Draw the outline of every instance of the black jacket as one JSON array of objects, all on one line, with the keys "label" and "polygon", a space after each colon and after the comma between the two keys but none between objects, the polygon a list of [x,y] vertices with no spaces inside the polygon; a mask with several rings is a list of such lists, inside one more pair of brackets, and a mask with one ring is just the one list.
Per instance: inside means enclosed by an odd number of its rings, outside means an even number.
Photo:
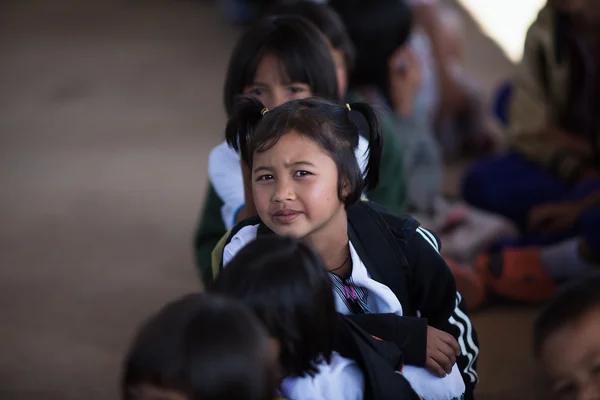
[{"label": "black jacket", "polygon": [[[389,287],[400,301],[403,309],[403,316],[392,314],[360,314],[346,316],[355,324],[370,334],[396,345],[402,353],[404,364],[425,367],[426,357],[427,325],[452,334],[458,341],[461,351],[457,363],[466,386],[465,400],[472,399],[475,386],[478,380],[476,369],[479,347],[476,332],[468,316],[464,302],[457,291],[453,275],[439,252],[441,246],[438,237],[421,227],[413,217],[389,214],[382,206],[372,202],[362,201],[348,208],[348,235],[354,247],[373,279]],[[229,240],[243,227],[259,224],[258,234],[274,234],[256,217],[240,222],[231,232]]]}]

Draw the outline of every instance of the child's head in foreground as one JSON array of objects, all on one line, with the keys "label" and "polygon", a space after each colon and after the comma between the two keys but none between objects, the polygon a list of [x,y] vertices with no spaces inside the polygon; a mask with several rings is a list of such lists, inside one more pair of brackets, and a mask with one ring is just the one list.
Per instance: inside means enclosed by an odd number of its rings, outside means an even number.
[{"label": "child's head in foreground", "polygon": [[596,274],[568,285],[555,296],[541,313],[535,323],[534,330],[534,349],[536,358],[540,360],[544,370],[550,380],[552,390],[559,399],[589,400],[594,399],[600,399],[600,274]]},{"label": "child's head in foreground", "polygon": [[224,89],[224,101],[227,114],[232,115],[237,97],[243,94],[257,98],[267,107],[273,108],[290,100],[317,96],[335,101],[339,100],[339,93],[334,62],[325,36],[310,22],[299,16],[267,16],[254,23],[243,35],[237,44],[230,59]]},{"label": "child's head in foreground", "polygon": [[269,10],[269,14],[274,15],[295,15],[304,18],[315,25],[318,30],[324,34],[328,42],[335,65],[339,91],[341,98],[345,95],[347,88],[348,75],[354,64],[355,55],[353,46],[342,21],[335,11],[325,4],[316,3],[312,1],[303,0],[278,5]]},{"label": "child's head in foreground", "polygon": [[139,331],[125,359],[122,380],[122,398],[129,400],[212,400],[235,399],[274,400],[277,383],[277,351],[263,326],[247,308],[234,300],[203,294],[192,294],[168,304],[146,322]]},{"label": "child's head in foreground", "polygon": [[[366,104],[360,103],[341,105],[316,98],[290,101],[266,113],[263,104],[252,98],[241,99],[234,114],[227,124],[226,135],[228,144],[241,153],[243,159],[251,169],[253,197],[257,212],[263,222],[278,235],[315,239],[314,232],[331,232],[332,223],[346,231],[346,208],[359,201],[363,193],[375,187],[379,178],[379,168],[382,150],[382,139],[377,118],[372,108]],[[359,127],[369,130],[362,135],[369,138],[369,158],[364,178],[354,153],[361,133]]]},{"label": "child's head in foreground", "polygon": [[253,310],[266,327],[271,337],[279,342],[279,358],[281,370],[281,378],[314,375],[317,371],[317,364],[323,361],[329,361],[333,350],[333,343],[335,336],[336,314],[331,284],[325,267],[319,256],[306,244],[294,239],[279,237],[272,234],[259,237],[242,249],[219,274],[212,289],[215,292],[237,299]]}]

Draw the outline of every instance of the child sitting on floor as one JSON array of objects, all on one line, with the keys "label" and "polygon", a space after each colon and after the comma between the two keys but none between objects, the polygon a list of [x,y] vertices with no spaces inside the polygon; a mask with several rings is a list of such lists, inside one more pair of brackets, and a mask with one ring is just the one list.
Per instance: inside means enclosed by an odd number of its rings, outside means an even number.
[{"label": "child sitting on floor", "polygon": [[511,99],[508,134],[511,153],[502,156],[484,160],[472,167],[463,183],[464,198],[473,205],[510,218],[524,234],[516,240],[500,243],[498,251],[480,259],[479,268],[489,288],[498,296],[520,301],[541,302],[553,295],[558,283],[600,269],[600,128],[598,116],[600,101],[600,3],[593,1],[562,0],[547,2],[528,31],[522,59],[518,67]]},{"label": "child sitting on floor", "polygon": [[[260,235],[272,232],[280,236],[293,236],[313,245],[324,260],[336,294],[336,309],[341,313],[377,321],[385,320],[395,326],[389,330],[382,330],[382,335],[364,328],[370,333],[397,344],[404,354],[406,363],[420,368],[424,376],[452,377],[443,386],[456,389],[452,382],[466,381],[468,397],[477,380],[475,365],[478,353],[476,336],[449,268],[439,254],[440,242],[431,232],[423,228],[412,218],[388,213],[377,204],[361,200],[362,193],[377,185],[382,148],[381,133],[376,115],[371,107],[363,103],[355,103],[342,106],[316,98],[290,101],[268,112],[256,99],[246,98],[241,101],[226,129],[228,144],[241,151],[241,156],[252,172],[252,191],[259,219],[249,219],[237,225],[217,248],[213,273],[218,274],[242,248]],[[364,177],[354,155],[360,134],[369,138],[369,157]],[[393,332],[401,333],[404,337],[401,341]]]}]

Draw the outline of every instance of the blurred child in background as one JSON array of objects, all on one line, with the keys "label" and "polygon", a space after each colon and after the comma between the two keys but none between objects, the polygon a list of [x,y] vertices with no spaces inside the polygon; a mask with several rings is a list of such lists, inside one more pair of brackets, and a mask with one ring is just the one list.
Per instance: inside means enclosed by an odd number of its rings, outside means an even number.
[{"label": "blurred child in background", "polygon": [[561,290],[549,303],[540,314],[535,322],[533,338],[534,353],[546,375],[550,384],[550,388],[558,400],[600,400],[600,275],[595,274],[573,282]]},{"label": "blurred child in background", "polygon": [[555,291],[557,282],[579,276],[597,268],[600,264],[600,123],[598,112],[600,105],[600,2],[588,0],[550,0],[541,11],[527,33],[522,60],[518,68],[510,107],[509,124],[510,154],[483,161],[472,168],[464,182],[464,198],[473,205],[507,217],[516,223],[523,233],[519,239],[503,243],[503,248],[480,260],[479,266],[490,288],[498,295],[517,300],[538,302],[547,299]]}]

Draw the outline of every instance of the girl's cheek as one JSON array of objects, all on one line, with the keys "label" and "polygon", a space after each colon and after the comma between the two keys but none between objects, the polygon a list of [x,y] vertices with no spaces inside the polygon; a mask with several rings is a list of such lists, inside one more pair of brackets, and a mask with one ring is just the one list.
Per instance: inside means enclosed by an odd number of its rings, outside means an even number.
[{"label": "girl's cheek", "polygon": [[254,185],[253,188],[253,194],[255,206],[257,213],[261,214],[267,211],[269,203],[269,196],[264,187],[262,187],[259,185]]}]

